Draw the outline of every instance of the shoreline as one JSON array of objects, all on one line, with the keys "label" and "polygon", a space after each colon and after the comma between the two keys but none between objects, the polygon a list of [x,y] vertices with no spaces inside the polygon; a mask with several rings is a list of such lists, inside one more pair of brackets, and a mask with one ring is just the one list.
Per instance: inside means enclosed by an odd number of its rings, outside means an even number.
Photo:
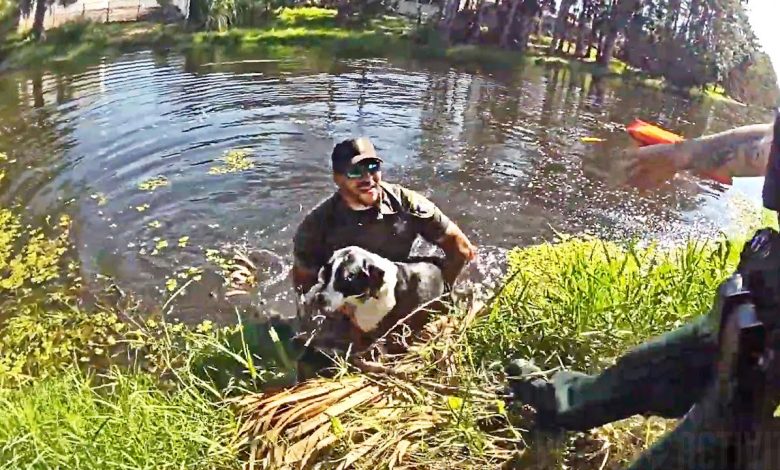
[{"label": "shoreline", "polygon": [[544,45],[549,38],[532,37],[528,53],[524,54],[491,46],[461,44],[447,45],[428,39],[432,31],[417,28],[410,19],[400,16],[385,16],[361,27],[345,28],[334,25],[330,14],[319,18],[323,9],[309,9],[318,11],[310,21],[291,15],[288,19],[269,23],[264,27],[231,29],[224,32],[190,31],[184,23],[165,24],[148,22],[104,23],[74,22],[47,31],[47,38],[40,44],[16,37],[6,41],[0,49],[3,55],[0,71],[6,73],[39,68],[62,69],[96,61],[103,57],[141,50],[188,52],[213,49],[223,49],[270,58],[287,57],[301,52],[333,58],[357,58],[380,57],[443,61],[454,65],[495,69],[503,69],[533,65],[551,68],[565,68],[574,73],[588,73],[598,77],[621,79],[633,85],[678,94],[692,98],[709,99],[735,105],[747,106],[711,86],[704,90],[675,87],[662,78],[653,77],[616,59],[606,68],[597,65],[594,60],[547,53]]}]

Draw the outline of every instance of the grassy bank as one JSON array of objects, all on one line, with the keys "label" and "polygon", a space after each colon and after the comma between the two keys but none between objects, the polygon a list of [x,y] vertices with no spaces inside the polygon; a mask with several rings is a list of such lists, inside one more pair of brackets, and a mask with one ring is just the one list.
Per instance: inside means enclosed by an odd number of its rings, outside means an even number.
[{"label": "grassy bank", "polygon": [[173,49],[183,51],[195,49],[222,48],[230,50],[247,50],[261,57],[290,57],[305,52],[336,57],[351,57],[402,54],[412,46],[407,39],[411,23],[400,17],[382,17],[348,27],[338,25],[335,18],[335,10],[316,8],[281,9],[278,15],[258,28],[237,28],[224,31],[191,31],[183,24],[164,25],[144,22],[132,23],[111,23],[73,22],[48,31],[45,40],[37,42],[25,36],[12,36],[3,45],[3,68],[8,69],[63,65],[70,63],[89,62],[103,56],[145,48],[160,50]]},{"label": "grassy bank", "polygon": [[305,54],[333,58],[384,57],[406,57],[447,61],[451,63],[491,68],[510,68],[532,63],[550,67],[566,67],[575,72],[590,73],[597,76],[618,77],[639,86],[737,103],[724,95],[723,90],[711,86],[706,91],[674,87],[661,78],[654,78],[614,58],[606,68],[598,65],[594,57],[579,59],[568,56],[550,55],[548,49],[551,37],[533,37],[526,54],[488,46],[457,45],[451,46],[442,43],[430,27],[417,28],[408,18],[397,16],[382,16],[347,26],[337,23],[335,10],[308,7],[282,10],[258,28],[234,28],[223,32],[211,31],[191,31],[184,25],[165,25],[149,23],[70,23],[49,31],[44,42],[36,42],[24,36],[12,36],[3,43],[3,70],[29,67],[55,67],[94,61],[102,57],[143,48],[158,50],[192,50],[218,48],[262,58],[289,58]]},{"label": "grassy bank", "polygon": [[60,374],[35,381],[18,388],[0,388],[0,459],[3,468],[192,468],[240,468],[237,448],[238,424],[236,417],[228,407],[215,404],[194,387],[179,387],[172,391],[161,389],[154,376],[146,374],[111,373],[100,377],[90,377],[72,368]]},{"label": "grassy bank", "polygon": [[634,418],[554,441],[536,440],[526,432],[529,416],[498,399],[504,381],[500,367],[509,357],[529,357],[548,368],[565,367],[594,371],[609,365],[618,355],[645,339],[675,327],[709,309],[716,286],[734,266],[741,241],[693,242],[673,250],[609,243],[589,238],[574,238],[513,250],[508,257],[507,276],[497,297],[480,309],[472,304],[457,305],[431,329],[434,337],[403,358],[385,361],[379,369],[361,373],[344,365],[338,378],[310,382],[287,394],[264,396],[257,391],[286,382],[291,366],[288,355],[266,330],[241,323],[221,329],[207,322],[194,326],[165,322],[166,312],[139,312],[131,298],[99,302],[87,310],[74,301],[80,279],[67,255],[67,218],[30,232],[11,211],[1,211],[0,226],[0,298],[5,316],[0,327],[0,460],[7,469],[34,466],[80,468],[238,468],[249,459],[262,469],[278,458],[363,463],[396,461],[422,469],[444,464],[451,468],[492,466],[512,460],[520,468],[549,468],[562,463],[581,470],[626,462],[675,423],[666,420]]},{"label": "grassy bank", "polygon": [[45,40],[37,41],[25,36],[13,35],[2,44],[2,70],[9,70],[34,67],[54,68],[70,66],[93,62],[104,56],[110,56],[129,51],[145,48],[164,49],[181,47],[189,42],[189,36],[180,25],[163,25],[143,22],[135,23],[104,23],[73,22],[48,31]]}]

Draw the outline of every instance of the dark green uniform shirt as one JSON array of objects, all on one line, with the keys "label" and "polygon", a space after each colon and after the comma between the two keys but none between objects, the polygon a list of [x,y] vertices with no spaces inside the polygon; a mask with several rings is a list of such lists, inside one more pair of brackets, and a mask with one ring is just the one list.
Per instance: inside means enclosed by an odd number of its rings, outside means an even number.
[{"label": "dark green uniform shirt", "polygon": [[394,261],[403,261],[408,259],[413,244],[418,235],[433,244],[442,237],[451,222],[431,201],[416,192],[397,185],[382,182],[380,188],[382,192],[380,205],[366,210],[354,210],[349,208],[337,192],[322,202],[305,217],[295,232],[293,253],[297,265],[317,272],[329,259],[335,250],[349,246],[355,245]]}]

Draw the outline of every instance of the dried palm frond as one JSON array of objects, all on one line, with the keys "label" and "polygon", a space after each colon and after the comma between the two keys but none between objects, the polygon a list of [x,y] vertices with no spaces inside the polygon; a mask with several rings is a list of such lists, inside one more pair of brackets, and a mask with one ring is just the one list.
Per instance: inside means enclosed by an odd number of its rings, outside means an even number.
[{"label": "dried palm frond", "polygon": [[[333,379],[317,378],[303,382],[290,389],[278,393],[248,395],[237,402],[242,413],[241,433],[245,443],[252,448],[248,466],[256,468],[310,469],[314,461],[327,461],[333,468],[352,468],[380,464],[393,468],[409,465],[419,469],[424,459],[438,452],[466,454],[471,463],[496,463],[506,461],[523,448],[522,442],[508,424],[499,395],[483,381],[465,375],[460,350],[464,331],[483,310],[481,305],[472,305],[467,314],[444,316],[428,325],[417,343],[413,344],[406,354],[350,361],[352,367]],[[480,426],[491,431],[474,431]]]},{"label": "dried palm frond", "polygon": [[235,249],[232,260],[227,267],[226,278],[229,287],[226,296],[231,297],[235,295],[245,295],[249,293],[249,289],[257,285],[258,279],[257,280],[258,267],[243,250]]}]

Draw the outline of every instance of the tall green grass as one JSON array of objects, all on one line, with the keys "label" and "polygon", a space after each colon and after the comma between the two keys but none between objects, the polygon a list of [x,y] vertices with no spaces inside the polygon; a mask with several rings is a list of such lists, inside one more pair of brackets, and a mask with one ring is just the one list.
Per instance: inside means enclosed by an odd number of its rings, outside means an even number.
[{"label": "tall green grass", "polygon": [[220,328],[207,321],[195,326],[165,322],[163,317],[139,311],[132,298],[112,303],[105,297],[91,310],[78,309],[74,292],[79,286],[76,267],[68,257],[69,220],[65,218],[43,229],[32,229],[14,212],[4,209],[0,211],[0,319],[0,468],[70,468],[76,469],[145,468],[240,468],[237,417],[225,398],[246,390],[256,390],[267,382],[284,375],[285,361],[274,367],[275,355],[285,356],[266,329],[237,325]]},{"label": "tall green grass", "polygon": [[104,376],[90,377],[72,368],[58,375],[30,383],[20,388],[0,388],[0,468],[14,469],[31,468],[104,469],[134,468],[158,469],[179,468],[226,469],[239,468],[236,418],[228,407],[214,403],[194,386],[164,391],[152,375],[113,371]]},{"label": "tall green grass", "polygon": [[490,312],[469,334],[476,359],[482,362],[500,361],[515,356],[534,358],[538,363],[551,367],[563,366],[592,371],[600,369],[629,348],[646,339],[678,327],[693,317],[707,312],[713,301],[717,286],[731,271],[736,263],[741,243],[725,240],[706,242],[692,241],[681,247],[665,251],[655,246],[641,248],[634,243],[622,245],[589,238],[576,238],[553,244],[549,243],[513,250],[508,257],[508,280]]}]

